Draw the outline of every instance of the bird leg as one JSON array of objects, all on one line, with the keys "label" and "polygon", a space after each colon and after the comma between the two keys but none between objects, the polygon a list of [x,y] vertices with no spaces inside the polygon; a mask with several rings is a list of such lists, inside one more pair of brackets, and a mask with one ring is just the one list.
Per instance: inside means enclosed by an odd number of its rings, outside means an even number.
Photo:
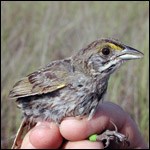
[{"label": "bird leg", "polygon": [[[127,144],[129,147],[130,143],[128,140],[128,136],[127,138],[124,134],[119,133],[115,124],[111,121],[111,122],[115,128],[115,130],[113,131],[107,130],[101,134],[99,135],[93,135],[96,136],[95,139],[95,141],[99,141],[103,142],[105,146],[104,148],[106,148],[110,145],[110,141],[114,141],[115,139],[115,142],[119,144],[119,143],[123,143],[123,145]],[[92,137],[91,135],[90,137]]]}]

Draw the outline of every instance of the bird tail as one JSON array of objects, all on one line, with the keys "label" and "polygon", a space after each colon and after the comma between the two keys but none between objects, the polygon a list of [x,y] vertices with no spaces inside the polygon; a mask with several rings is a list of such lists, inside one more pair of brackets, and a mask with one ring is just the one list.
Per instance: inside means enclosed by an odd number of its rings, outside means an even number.
[{"label": "bird tail", "polygon": [[22,121],[18,130],[15,138],[12,146],[11,149],[20,149],[20,147],[21,147],[24,135],[25,134],[33,127],[35,126],[35,123],[31,122],[33,123],[29,122],[25,117]]}]

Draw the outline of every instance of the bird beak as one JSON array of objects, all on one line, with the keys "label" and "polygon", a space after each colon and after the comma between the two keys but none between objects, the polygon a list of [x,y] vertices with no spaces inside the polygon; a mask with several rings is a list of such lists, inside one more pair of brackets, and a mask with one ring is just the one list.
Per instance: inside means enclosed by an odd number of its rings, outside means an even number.
[{"label": "bird beak", "polygon": [[127,60],[136,59],[142,58],[144,54],[141,52],[131,47],[127,46],[125,46],[125,49],[121,51],[121,53],[117,56],[123,60]]}]

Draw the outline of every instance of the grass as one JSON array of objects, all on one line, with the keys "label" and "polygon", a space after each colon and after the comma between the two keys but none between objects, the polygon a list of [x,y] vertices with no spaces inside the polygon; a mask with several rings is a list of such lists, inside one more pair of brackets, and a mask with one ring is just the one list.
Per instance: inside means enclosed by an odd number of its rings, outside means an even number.
[{"label": "grass", "polygon": [[1,49],[1,102],[2,106],[1,111],[2,124],[1,125],[1,148],[10,148],[13,139],[21,120],[21,112],[17,108],[14,101],[8,100],[8,94],[14,83],[20,78],[32,72],[53,60],[64,58],[70,56],[73,52],[82,48],[86,45],[95,40],[102,37],[114,37],[131,46],[142,51],[144,54],[144,58],[136,61],[130,62],[122,66],[111,78],[106,99],[118,104],[122,106],[126,111],[130,113],[139,126],[140,130],[148,144],[149,138],[149,81],[148,74],[149,76],[149,30],[149,2],[79,2],[7,2],[3,1],[1,7],[1,20],[2,24],[1,41],[2,44]]}]

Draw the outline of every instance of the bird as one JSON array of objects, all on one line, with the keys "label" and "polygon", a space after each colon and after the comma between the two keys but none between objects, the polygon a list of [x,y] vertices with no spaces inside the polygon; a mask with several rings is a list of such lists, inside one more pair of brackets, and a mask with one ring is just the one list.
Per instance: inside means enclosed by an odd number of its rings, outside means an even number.
[{"label": "bird", "polygon": [[[100,102],[102,102],[106,93],[109,79],[112,73],[116,71],[123,63],[129,60],[137,59],[142,58],[144,54],[138,50],[124,44],[118,40],[111,38],[102,38],[94,41],[83,48],[76,52],[72,56],[60,60],[56,60],[51,62],[47,65],[28,75],[19,80],[13,87],[9,94],[9,99],[15,99],[18,107],[22,110],[23,116],[23,120],[18,131],[12,147],[13,149],[20,148],[21,144],[21,137],[25,128],[27,131],[30,129],[39,121],[44,121],[55,122],[58,126],[64,118],[69,117],[83,118],[85,117],[89,120],[94,116],[97,107]],[[120,133],[115,132],[119,134],[114,134],[115,138],[120,138]],[[122,141],[123,138],[127,141],[123,134],[121,139],[116,139]]]}]

